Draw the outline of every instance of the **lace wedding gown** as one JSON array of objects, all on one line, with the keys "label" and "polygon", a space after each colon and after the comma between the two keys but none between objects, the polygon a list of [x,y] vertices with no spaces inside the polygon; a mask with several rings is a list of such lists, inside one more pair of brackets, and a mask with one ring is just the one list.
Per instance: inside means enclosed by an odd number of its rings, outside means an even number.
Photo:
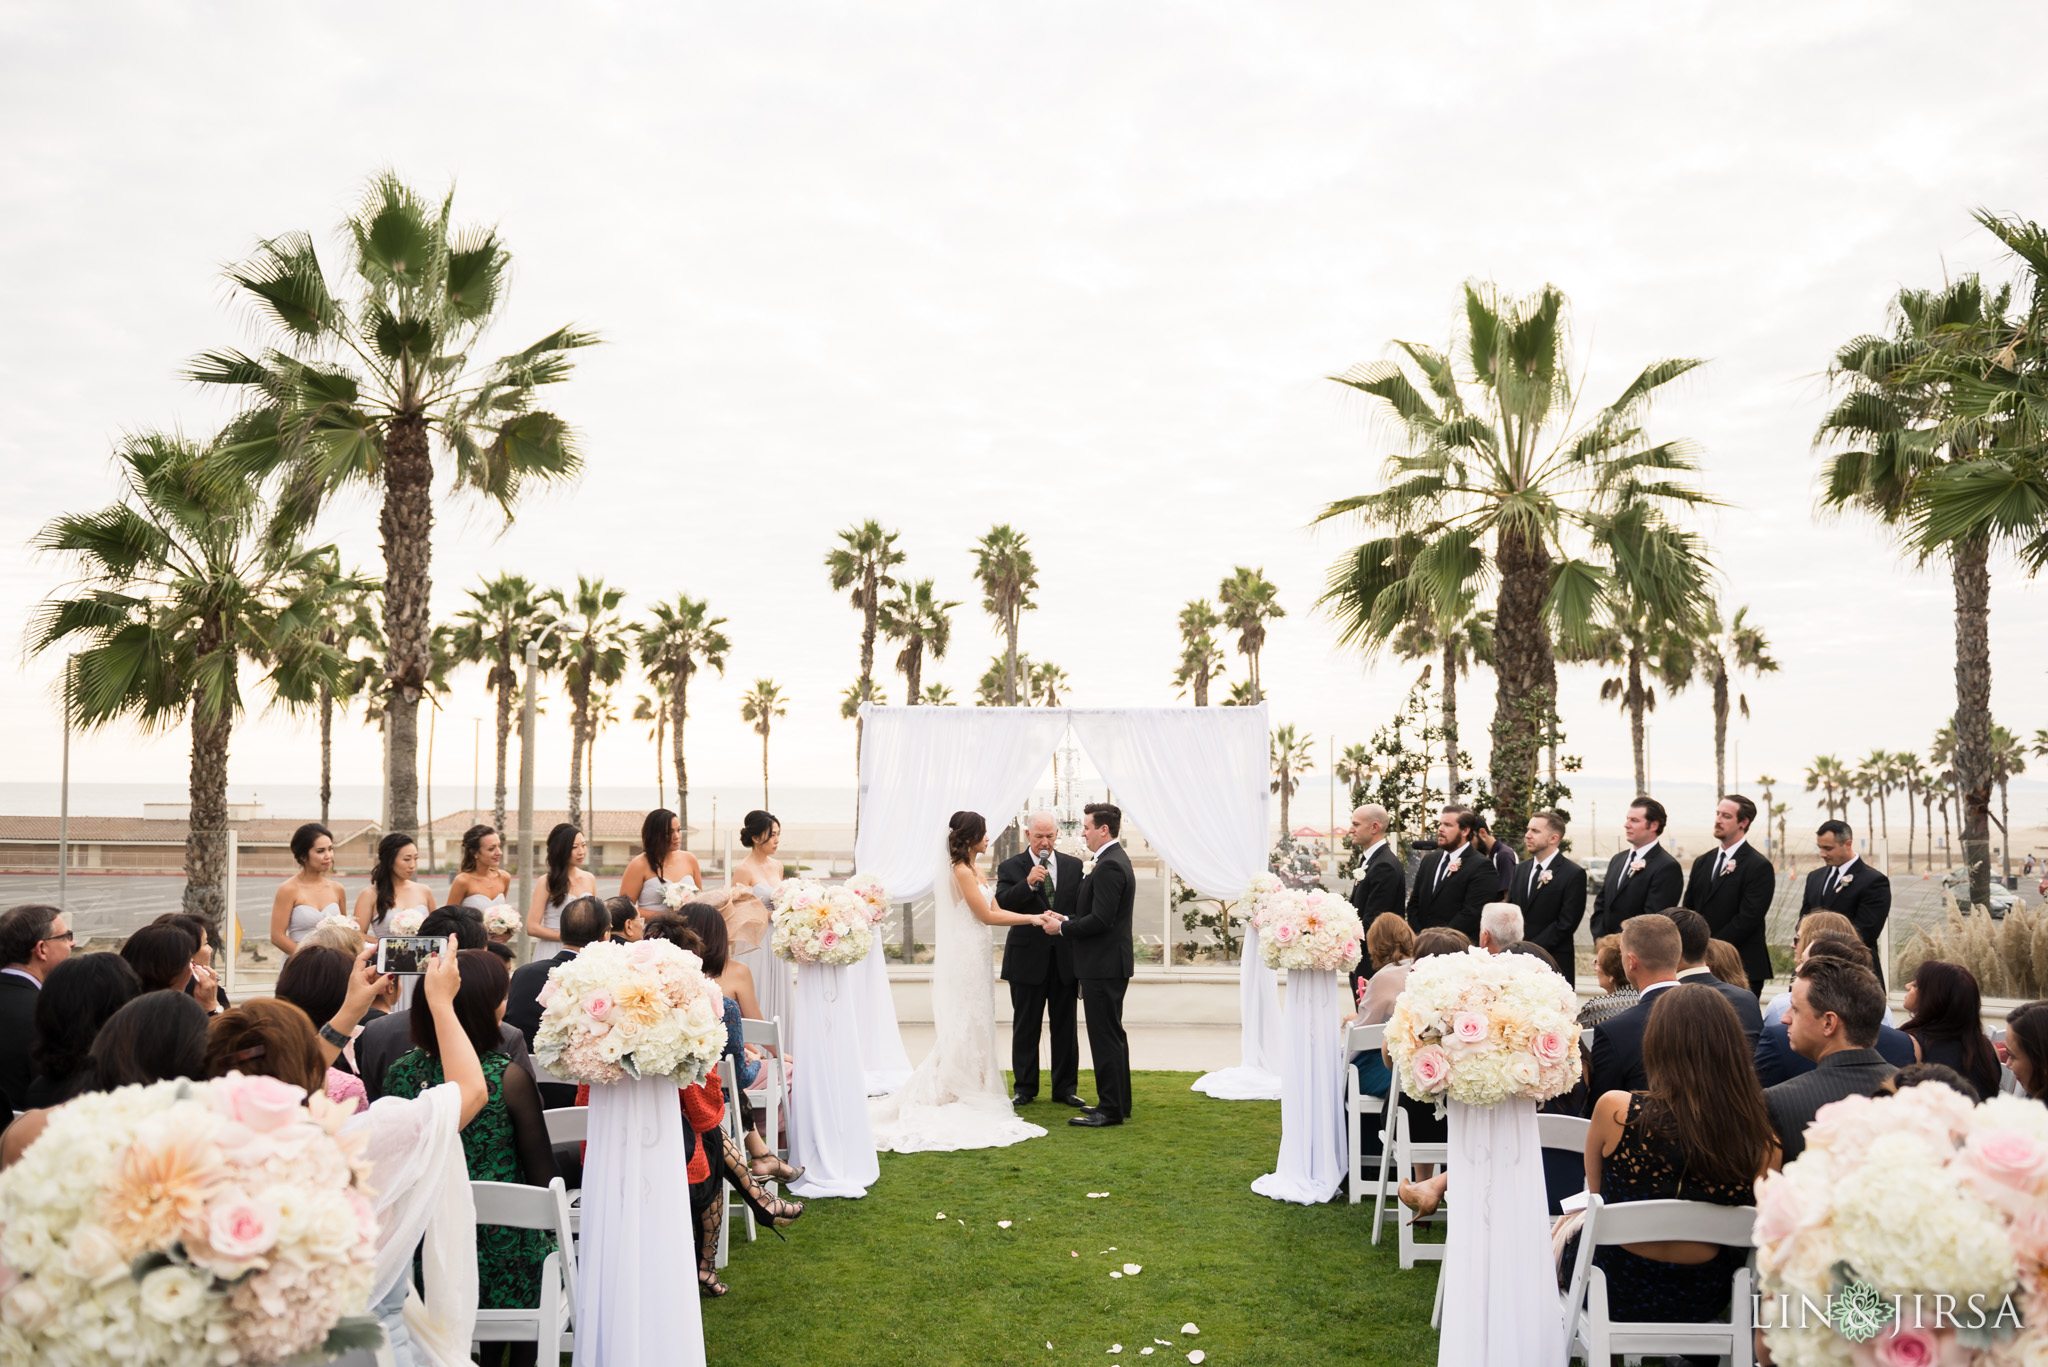
[{"label": "lace wedding gown", "polygon": [[935,885],[935,950],[932,979],[934,1046],[900,1090],[870,1100],[870,1116],[876,1150],[900,1152],[939,1151],[1002,1147],[1047,1134],[1045,1129],[1016,1117],[1008,1093],[996,1040],[993,995],[995,978],[990,928],[978,920],[959,895],[950,858],[942,852],[940,873]]}]

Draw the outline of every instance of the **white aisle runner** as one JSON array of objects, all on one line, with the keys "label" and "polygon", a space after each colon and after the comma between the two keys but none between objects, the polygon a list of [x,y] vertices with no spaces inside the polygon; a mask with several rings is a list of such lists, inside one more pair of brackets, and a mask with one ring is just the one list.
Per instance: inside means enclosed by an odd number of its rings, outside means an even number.
[{"label": "white aisle runner", "polygon": [[1290,969],[1285,1007],[1282,1065],[1282,1133],[1276,1170],[1253,1181],[1252,1191],[1275,1199],[1307,1204],[1325,1203],[1334,1196],[1346,1172],[1343,1071],[1345,1067],[1340,1024],[1348,991],[1348,975],[1339,972]]},{"label": "white aisle runner", "polygon": [[1240,978],[1241,1064],[1201,1075],[1190,1088],[1222,1100],[1278,1100],[1283,1096],[1279,1070],[1283,1047],[1283,1029],[1277,973],[1260,962],[1257,930],[1247,921],[1242,949]]},{"label": "white aisle runner", "polygon": [[795,1064],[789,1126],[790,1162],[807,1170],[789,1188],[798,1198],[862,1197],[879,1176],[879,1164],[871,1130],[857,1023],[853,1015],[855,996],[849,981],[860,967],[798,963],[788,1049]]}]

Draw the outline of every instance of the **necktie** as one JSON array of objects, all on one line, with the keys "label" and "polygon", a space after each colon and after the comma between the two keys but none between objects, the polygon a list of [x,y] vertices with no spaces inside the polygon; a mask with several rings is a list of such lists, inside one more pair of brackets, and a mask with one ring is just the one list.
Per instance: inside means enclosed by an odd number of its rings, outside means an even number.
[{"label": "necktie", "polygon": [[1831,869],[1823,891],[1823,900],[1832,895],[1840,875],[1840,866]]},{"label": "necktie", "polygon": [[1041,886],[1042,899],[1049,908],[1054,904],[1054,876],[1052,863],[1049,855],[1041,855],[1038,860],[1039,866],[1046,871],[1047,876]]},{"label": "necktie", "polygon": [[1543,867],[1540,862],[1532,865],[1528,886],[1525,895],[1532,898]]}]

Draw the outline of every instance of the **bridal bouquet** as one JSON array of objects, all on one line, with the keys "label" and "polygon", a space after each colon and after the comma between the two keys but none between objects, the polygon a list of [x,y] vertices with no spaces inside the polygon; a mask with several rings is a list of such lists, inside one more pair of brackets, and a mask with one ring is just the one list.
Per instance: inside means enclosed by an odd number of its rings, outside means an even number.
[{"label": "bridal bouquet", "polygon": [[771,948],[778,957],[796,963],[843,965],[859,962],[867,955],[874,941],[868,903],[844,886],[830,889],[812,880],[787,879],[776,890]]},{"label": "bridal bouquet", "polygon": [[171,1081],[82,1096],[51,1113],[44,1133],[0,1179],[0,1364],[53,1363],[65,1366],[274,1364],[307,1352],[340,1353],[375,1323],[362,1321],[371,1284],[377,1226],[354,1143],[339,1136],[344,1111],[277,1079],[232,1074],[211,1082]]},{"label": "bridal bouquet", "polygon": [[1362,934],[1355,911],[1344,898],[1319,890],[1305,892],[1276,886],[1261,900],[1251,919],[1259,934],[1260,959],[1266,967],[1326,971],[1348,971],[1360,961]]},{"label": "bridal bouquet", "polygon": [[1475,948],[1462,954],[1433,955],[1416,963],[1386,1025],[1386,1046],[1405,1093],[1419,1101],[1455,1101],[1486,1108],[1513,1097],[1542,1101],[1569,1091],[1581,1074],[1575,996],[1570,983],[1531,955],[1491,953]]},{"label": "bridal bouquet", "polygon": [[391,913],[387,921],[391,936],[413,936],[417,935],[427,913],[425,908],[413,907]]},{"label": "bridal bouquet", "polygon": [[[2035,1322],[2048,1286],[2048,1108],[2016,1096],[1996,1096],[1977,1107],[1948,1087],[1928,1083],[1879,1099],[1856,1097],[1825,1106],[1807,1130],[1804,1153],[1758,1185],[1755,1233],[1765,1335],[1775,1360],[1790,1367],[1857,1362],[2017,1364],[2039,1362],[2048,1351],[2048,1327]],[[1953,1304],[1945,1318],[1935,1316],[1936,1295]]]},{"label": "bridal bouquet", "polygon": [[682,878],[674,881],[664,881],[661,895],[664,906],[671,911],[678,910],[692,900],[699,893],[699,887],[694,879],[686,875]]},{"label": "bridal bouquet", "polygon": [[722,996],[716,982],[703,974],[699,957],[664,940],[643,940],[627,944],[596,942],[551,970],[538,999],[544,1011],[534,1039],[533,1054],[549,1071],[568,1080],[595,1085],[618,1083],[628,1078],[669,1077],[686,1086],[701,1083],[715,1066],[726,1043]]},{"label": "bridal bouquet", "polygon": [[488,934],[495,937],[501,937],[513,935],[519,930],[520,923],[518,916],[509,906],[494,905],[484,913],[484,924]]},{"label": "bridal bouquet", "polygon": [[844,889],[859,898],[866,908],[871,926],[879,926],[885,918],[890,908],[890,899],[885,885],[877,878],[870,874],[856,873],[844,882]]}]

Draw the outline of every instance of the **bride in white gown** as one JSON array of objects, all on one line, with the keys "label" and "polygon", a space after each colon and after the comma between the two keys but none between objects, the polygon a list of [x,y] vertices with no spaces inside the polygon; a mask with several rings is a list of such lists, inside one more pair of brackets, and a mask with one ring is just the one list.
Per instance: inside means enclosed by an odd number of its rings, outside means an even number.
[{"label": "bride in white gown", "polygon": [[993,998],[994,968],[990,926],[1034,924],[1049,930],[1059,917],[1019,915],[993,906],[973,860],[988,845],[985,822],[977,812],[958,812],[950,819],[941,872],[934,885],[935,947],[932,981],[935,1045],[900,1091],[869,1101],[875,1146],[880,1151],[908,1152],[1002,1147],[1046,1134],[1044,1128],[1016,1118],[1008,1093],[996,1041]]}]

